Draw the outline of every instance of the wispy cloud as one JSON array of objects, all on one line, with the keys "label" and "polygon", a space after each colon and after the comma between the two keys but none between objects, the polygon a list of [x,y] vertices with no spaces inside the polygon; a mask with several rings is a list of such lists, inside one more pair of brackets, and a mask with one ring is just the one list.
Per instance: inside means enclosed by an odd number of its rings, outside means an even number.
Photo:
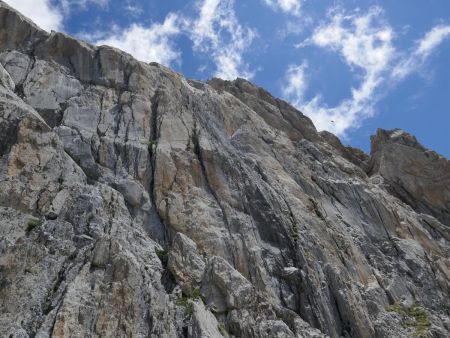
[{"label": "wispy cloud", "polygon": [[41,28],[47,31],[64,31],[64,20],[69,16],[72,9],[77,8],[85,9],[90,5],[96,5],[105,8],[109,5],[109,0],[61,0],[57,1],[47,0],[3,0],[8,4],[29,18]]},{"label": "wispy cloud", "polygon": [[417,41],[413,51],[408,53],[409,56],[405,57],[396,64],[392,72],[392,79],[395,81],[399,81],[421,68],[431,54],[446,38],[450,37],[450,25],[438,25],[431,29],[421,40]]},{"label": "wispy cloud", "polygon": [[308,67],[308,63],[304,60],[301,65],[290,65],[286,72],[286,83],[282,90],[283,96],[292,98],[292,103],[298,106],[304,103],[304,98],[305,92],[308,86],[308,81],[306,77],[306,71]]},{"label": "wispy cloud", "polygon": [[349,14],[341,10],[335,9],[329,12],[327,21],[316,28],[310,38],[299,44],[297,48],[313,46],[320,47],[339,54],[343,60],[361,80],[359,87],[351,88],[351,96],[343,100],[337,105],[332,107],[327,105],[322,95],[318,93],[310,99],[306,99],[305,94],[308,87],[308,78],[306,72],[309,65],[304,61],[299,65],[291,65],[286,69],[283,96],[290,101],[312,119],[319,130],[326,130],[345,137],[349,129],[359,127],[363,120],[374,115],[376,104],[385,93],[408,75],[419,70],[431,54],[450,34],[450,26],[439,25],[430,30],[421,40],[417,41],[413,49],[406,52],[400,52],[394,47],[393,42],[395,35],[393,29],[383,18],[383,10],[379,7],[372,7],[366,14],[358,11]]},{"label": "wispy cloud", "polygon": [[263,0],[265,4],[271,7],[272,9],[283,12],[290,15],[299,16],[301,13],[302,1],[304,0]]},{"label": "wispy cloud", "polygon": [[234,12],[234,0],[204,0],[198,3],[199,15],[193,20],[187,19],[187,34],[193,42],[193,48],[195,52],[205,53],[211,55],[216,67],[215,76],[227,79],[234,79],[239,76],[247,78],[251,78],[253,74],[248,65],[244,60],[243,55],[252,42],[256,35],[255,31],[240,24]]},{"label": "wispy cloud", "polygon": [[71,12],[75,9],[76,10],[86,10],[90,5],[94,5],[104,9],[108,7],[109,3],[110,0],[59,0],[58,5],[61,9],[65,16],[69,16]]},{"label": "wispy cloud", "polygon": [[226,79],[234,79],[238,77],[250,78],[254,75],[243,56],[251,44],[256,35],[255,31],[240,24],[236,16],[234,8],[234,0],[202,0],[195,3],[195,14],[191,16],[180,13],[169,13],[163,23],[155,23],[148,27],[138,24],[133,24],[127,28],[113,27],[112,32],[84,32],[77,35],[96,44],[104,44],[119,48],[131,54],[141,61],[155,61],[169,66],[181,62],[181,53],[176,49],[174,41],[178,36],[183,35],[192,41],[193,53],[207,55],[215,67],[214,76]]},{"label": "wispy cloud", "polygon": [[129,14],[136,17],[144,13],[144,10],[138,5],[133,5],[129,3],[125,5],[124,8]]},{"label": "wispy cloud", "polygon": [[131,54],[139,60],[146,62],[155,61],[168,66],[174,62],[181,62],[180,53],[173,44],[171,38],[181,33],[179,19],[176,14],[170,13],[165,19],[163,23],[155,23],[148,27],[136,24],[134,24],[125,30],[116,28],[113,33],[106,37],[95,41],[96,45],[109,45],[123,50]]},{"label": "wispy cloud", "polygon": [[305,112],[315,123],[317,128],[321,130],[325,129],[343,136],[347,129],[358,125],[363,119],[373,115],[373,106],[376,99],[376,91],[382,82],[389,65],[394,55],[394,49],[392,45],[393,33],[392,28],[380,19],[381,9],[373,6],[366,14],[348,14],[335,10],[329,13],[329,20],[315,29],[311,37],[303,45],[314,45],[340,54],[346,64],[355,72],[362,73],[362,81],[359,87],[351,89],[351,97],[343,101],[335,107],[328,107],[321,96],[317,95],[311,100],[307,101],[304,96],[304,92],[307,85],[305,79],[305,62],[300,66],[289,66],[286,75],[287,88],[294,86],[298,76],[301,78],[301,91],[285,92],[286,97]]},{"label": "wispy cloud", "polygon": [[47,31],[55,30],[56,31],[62,30],[63,26],[63,14],[60,8],[52,5],[50,0],[3,0],[7,3],[35,22],[39,26],[43,29]]}]

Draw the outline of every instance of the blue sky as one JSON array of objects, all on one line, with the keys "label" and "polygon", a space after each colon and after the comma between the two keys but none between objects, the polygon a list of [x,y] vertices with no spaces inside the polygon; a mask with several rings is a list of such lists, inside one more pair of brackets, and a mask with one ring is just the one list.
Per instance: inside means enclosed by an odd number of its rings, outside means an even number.
[{"label": "blue sky", "polygon": [[313,119],[318,129],[326,129],[338,135],[344,143],[369,151],[370,137],[379,128],[401,128],[413,134],[426,146],[450,158],[450,1],[446,0],[327,0],[69,0],[5,0],[47,30],[59,30],[97,44],[108,44],[123,49],[143,61],[155,61],[165,64],[189,77],[204,80],[216,76],[228,79],[243,77],[267,89],[276,96],[284,98]]}]

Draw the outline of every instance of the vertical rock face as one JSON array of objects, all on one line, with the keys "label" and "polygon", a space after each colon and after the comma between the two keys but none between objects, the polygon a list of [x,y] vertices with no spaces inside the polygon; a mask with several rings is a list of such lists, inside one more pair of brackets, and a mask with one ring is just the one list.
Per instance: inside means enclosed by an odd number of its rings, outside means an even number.
[{"label": "vertical rock face", "polygon": [[190,80],[160,65],[139,63],[129,55],[107,46],[95,47],[60,33],[47,34],[0,0],[0,336],[11,337],[444,337],[450,336],[449,161],[419,145],[413,137],[401,131],[380,131],[373,139],[372,157],[343,145],[330,133],[317,133],[311,121],[285,102],[242,79],[231,82],[213,79],[208,84]]},{"label": "vertical rock face", "polygon": [[434,216],[444,224],[450,227],[450,162],[438,154],[425,148],[419,144],[415,137],[398,129],[390,131],[379,130],[371,139],[372,143],[371,174],[381,175],[385,180],[393,194],[406,203],[419,213],[426,213]]}]

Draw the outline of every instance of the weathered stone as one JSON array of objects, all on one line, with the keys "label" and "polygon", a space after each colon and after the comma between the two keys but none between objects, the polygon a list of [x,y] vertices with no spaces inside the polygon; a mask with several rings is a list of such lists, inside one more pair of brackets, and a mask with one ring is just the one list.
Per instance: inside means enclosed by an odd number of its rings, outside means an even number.
[{"label": "weathered stone", "polygon": [[450,161],[436,153],[425,148],[417,141],[415,137],[399,129],[388,131],[378,130],[376,136],[372,136],[372,152],[370,174],[377,173],[385,179],[392,193],[417,211],[433,215],[443,223],[450,227]]},{"label": "weathered stone", "polygon": [[15,86],[15,84],[8,72],[5,69],[1,63],[0,66],[0,85],[1,85],[7,89],[10,90],[14,90]]},{"label": "weathered stone", "polygon": [[256,301],[256,293],[251,283],[242,276],[239,272],[234,269],[223,259],[214,255],[208,264],[202,283],[201,292],[207,306],[215,312],[220,313],[249,306]]},{"label": "weathered stone", "polygon": [[232,337],[414,337],[415,327],[403,325],[405,314],[394,309],[421,309],[422,330],[433,337],[449,336],[450,254],[448,160],[424,148],[412,136],[400,131],[379,131],[373,139],[372,156],[344,145],[332,134],[317,131],[309,119],[287,103],[243,79],[232,81],[214,79],[207,83],[189,80],[163,66],[138,62],[129,55],[109,46],[96,47],[61,33],[47,34],[0,0],[0,336],[34,337],[217,337],[221,335]]},{"label": "weathered stone", "polygon": [[200,301],[191,301],[193,306],[192,325],[189,329],[188,333],[188,337],[197,338],[222,338],[226,332],[224,327],[217,320],[212,313],[205,308],[204,304]]},{"label": "weathered stone", "polygon": [[197,245],[190,239],[181,233],[177,233],[173,240],[168,259],[168,268],[175,277],[185,294],[190,295],[197,288],[199,288],[204,274],[205,267],[205,263],[203,259],[197,251]]}]

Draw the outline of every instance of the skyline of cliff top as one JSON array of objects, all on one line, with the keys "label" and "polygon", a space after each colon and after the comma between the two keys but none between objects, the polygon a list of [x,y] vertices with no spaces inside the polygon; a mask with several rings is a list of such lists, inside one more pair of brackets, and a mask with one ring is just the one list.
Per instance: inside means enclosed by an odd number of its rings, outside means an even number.
[{"label": "skyline of cliff top", "polygon": [[97,0],[5,0],[11,5],[32,19],[43,29],[61,31],[95,44],[107,44],[123,49],[142,61],[154,61],[166,65],[188,77],[204,80],[215,76],[225,79],[243,77],[285,99],[311,118],[319,130],[325,129],[338,135],[344,143],[369,151],[369,137],[379,128],[389,129],[401,128],[415,135],[422,143],[449,158],[450,154],[450,140],[447,129],[450,124],[450,97],[447,93],[450,86],[450,20],[450,2],[443,0],[425,2],[417,0],[402,2],[363,0],[359,1],[344,0],[336,2],[299,0],[257,0],[243,1],[193,0],[189,1]]},{"label": "skyline of cliff top", "polygon": [[251,338],[386,338],[449,337],[450,281],[450,161],[423,146],[416,137],[400,129],[379,129],[371,139],[371,155],[343,145],[332,133],[316,130],[311,120],[290,105],[242,78],[230,82],[216,78],[204,84],[159,64],[139,62],[129,54],[108,46],[97,47],[57,31],[50,35],[0,0],[0,336],[14,338],[48,337]]}]

